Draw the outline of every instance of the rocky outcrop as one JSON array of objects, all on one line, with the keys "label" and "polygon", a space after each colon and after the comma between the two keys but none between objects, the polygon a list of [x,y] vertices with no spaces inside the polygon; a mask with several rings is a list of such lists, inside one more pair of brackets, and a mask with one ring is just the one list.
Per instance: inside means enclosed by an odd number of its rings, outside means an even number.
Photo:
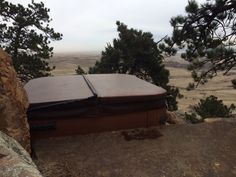
[{"label": "rocky outcrop", "polygon": [[21,147],[19,143],[18,143],[13,139],[1,132],[0,133],[0,176],[7,177],[42,177],[40,173],[27,152]]},{"label": "rocky outcrop", "polygon": [[173,112],[168,111],[166,112],[167,118],[166,122],[170,124],[178,124],[178,122],[176,114]]},{"label": "rocky outcrop", "polygon": [[27,121],[26,110],[28,106],[28,101],[26,93],[20,81],[18,80],[17,75],[13,67],[11,58],[0,48],[0,131],[1,131],[12,137],[16,140],[30,153],[30,141],[29,126]]},{"label": "rocky outcrop", "polygon": [[219,117],[217,118],[206,118],[205,117],[204,122],[209,123],[218,122],[219,121],[232,122],[236,122],[236,118],[231,117],[233,118],[223,118]]}]

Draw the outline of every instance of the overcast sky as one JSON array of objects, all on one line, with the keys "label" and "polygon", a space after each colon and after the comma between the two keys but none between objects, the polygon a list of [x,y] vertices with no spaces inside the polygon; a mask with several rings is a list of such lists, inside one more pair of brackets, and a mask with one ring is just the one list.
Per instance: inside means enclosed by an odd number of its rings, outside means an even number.
[{"label": "overcast sky", "polygon": [[[53,42],[52,45],[54,46],[55,52],[71,52],[94,51],[98,51],[103,50],[107,43],[112,41],[113,38],[117,37],[116,27],[115,22],[118,20],[131,27],[151,32],[154,36],[156,41],[166,35],[170,35],[172,30],[169,22],[171,17],[184,13],[184,9],[187,4],[188,0],[40,0],[44,2],[45,6],[51,9],[50,14],[53,20],[50,25],[58,32],[63,33],[63,38],[61,41]],[[10,0],[11,2],[16,3],[27,4],[31,2],[31,0]],[[204,2],[207,0],[196,0],[199,2]],[[39,2],[38,0],[34,2]]]}]

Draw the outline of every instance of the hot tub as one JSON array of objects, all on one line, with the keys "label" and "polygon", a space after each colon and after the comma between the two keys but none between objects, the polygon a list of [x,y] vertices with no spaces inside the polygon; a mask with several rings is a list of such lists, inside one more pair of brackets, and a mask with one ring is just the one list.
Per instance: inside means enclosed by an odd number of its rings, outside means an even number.
[{"label": "hot tub", "polygon": [[82,134],[105,131],[109,131],[142,127],[148,127],[158,125],[161,120],[165,119],[166,115],[166,109],[165,100],[166,92],[165,90],[150,83],[140,79],[132,75],[120,74],[90,74],[86,75],[61,76],[51,77],[46,77],[34,79],[30,81],[25,85],[25,89],[28,95],[30,105],[27,113],[31,131],[32,138],[39,138],[55,136],[64,136],[78,134]]}]

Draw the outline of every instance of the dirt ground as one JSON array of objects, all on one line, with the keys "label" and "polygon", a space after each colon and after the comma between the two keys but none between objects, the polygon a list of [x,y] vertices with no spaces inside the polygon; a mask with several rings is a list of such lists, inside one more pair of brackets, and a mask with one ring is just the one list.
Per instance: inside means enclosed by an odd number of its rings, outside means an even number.
[{"label": "dirt ground", "polygon": [[111,132],[60,138],[52,138],[48,140],[38,140],[34,145],[37,157],[35,161],[44,176],[49,177],[236,177],[236,122],[215,122],[213,123],[204,123],[196,125],[189,124],[173,125],[168,126],[157,129],[163,136],[153,139],[147,139],[126,141],[120,132]]}]

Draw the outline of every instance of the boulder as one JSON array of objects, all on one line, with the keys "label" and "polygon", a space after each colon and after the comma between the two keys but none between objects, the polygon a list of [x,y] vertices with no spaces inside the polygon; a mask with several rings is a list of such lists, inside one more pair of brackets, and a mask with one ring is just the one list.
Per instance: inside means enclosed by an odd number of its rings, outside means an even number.
[{"label": "boulder", "polygon": [[166,112],[167,118],[166,122],[170,124],[178,124],[178,122],[176,114],[173,112],[168,111]]},{"label": "boulder", "polygon": [[22,84],[18,78],[17,79],[17,74],[13,67],[12,61],[10,57],[0,48],[0,131],[1,131],[12,137],[19,142],[22,146],[24,148],[30,153],[30,140],[29,125],[28,125],[26,112],[28,105],[28,101],[27,96]]},{"label": "boulder", "polygon": [[225,118],[217,117],[215,118],[206,118],[205,117],[204,122],[209,123],[211,123],[220,121],[231,122],[236,122],[236,118],[231,117],[233,118]]},{"label": "boulder", "polygon": [[42,177],[40,173],[30,157],[30,155],[23,149],[19,143],[18,143],[12,138],[1,132],[0,133],[0,176],[7,177]]}]

